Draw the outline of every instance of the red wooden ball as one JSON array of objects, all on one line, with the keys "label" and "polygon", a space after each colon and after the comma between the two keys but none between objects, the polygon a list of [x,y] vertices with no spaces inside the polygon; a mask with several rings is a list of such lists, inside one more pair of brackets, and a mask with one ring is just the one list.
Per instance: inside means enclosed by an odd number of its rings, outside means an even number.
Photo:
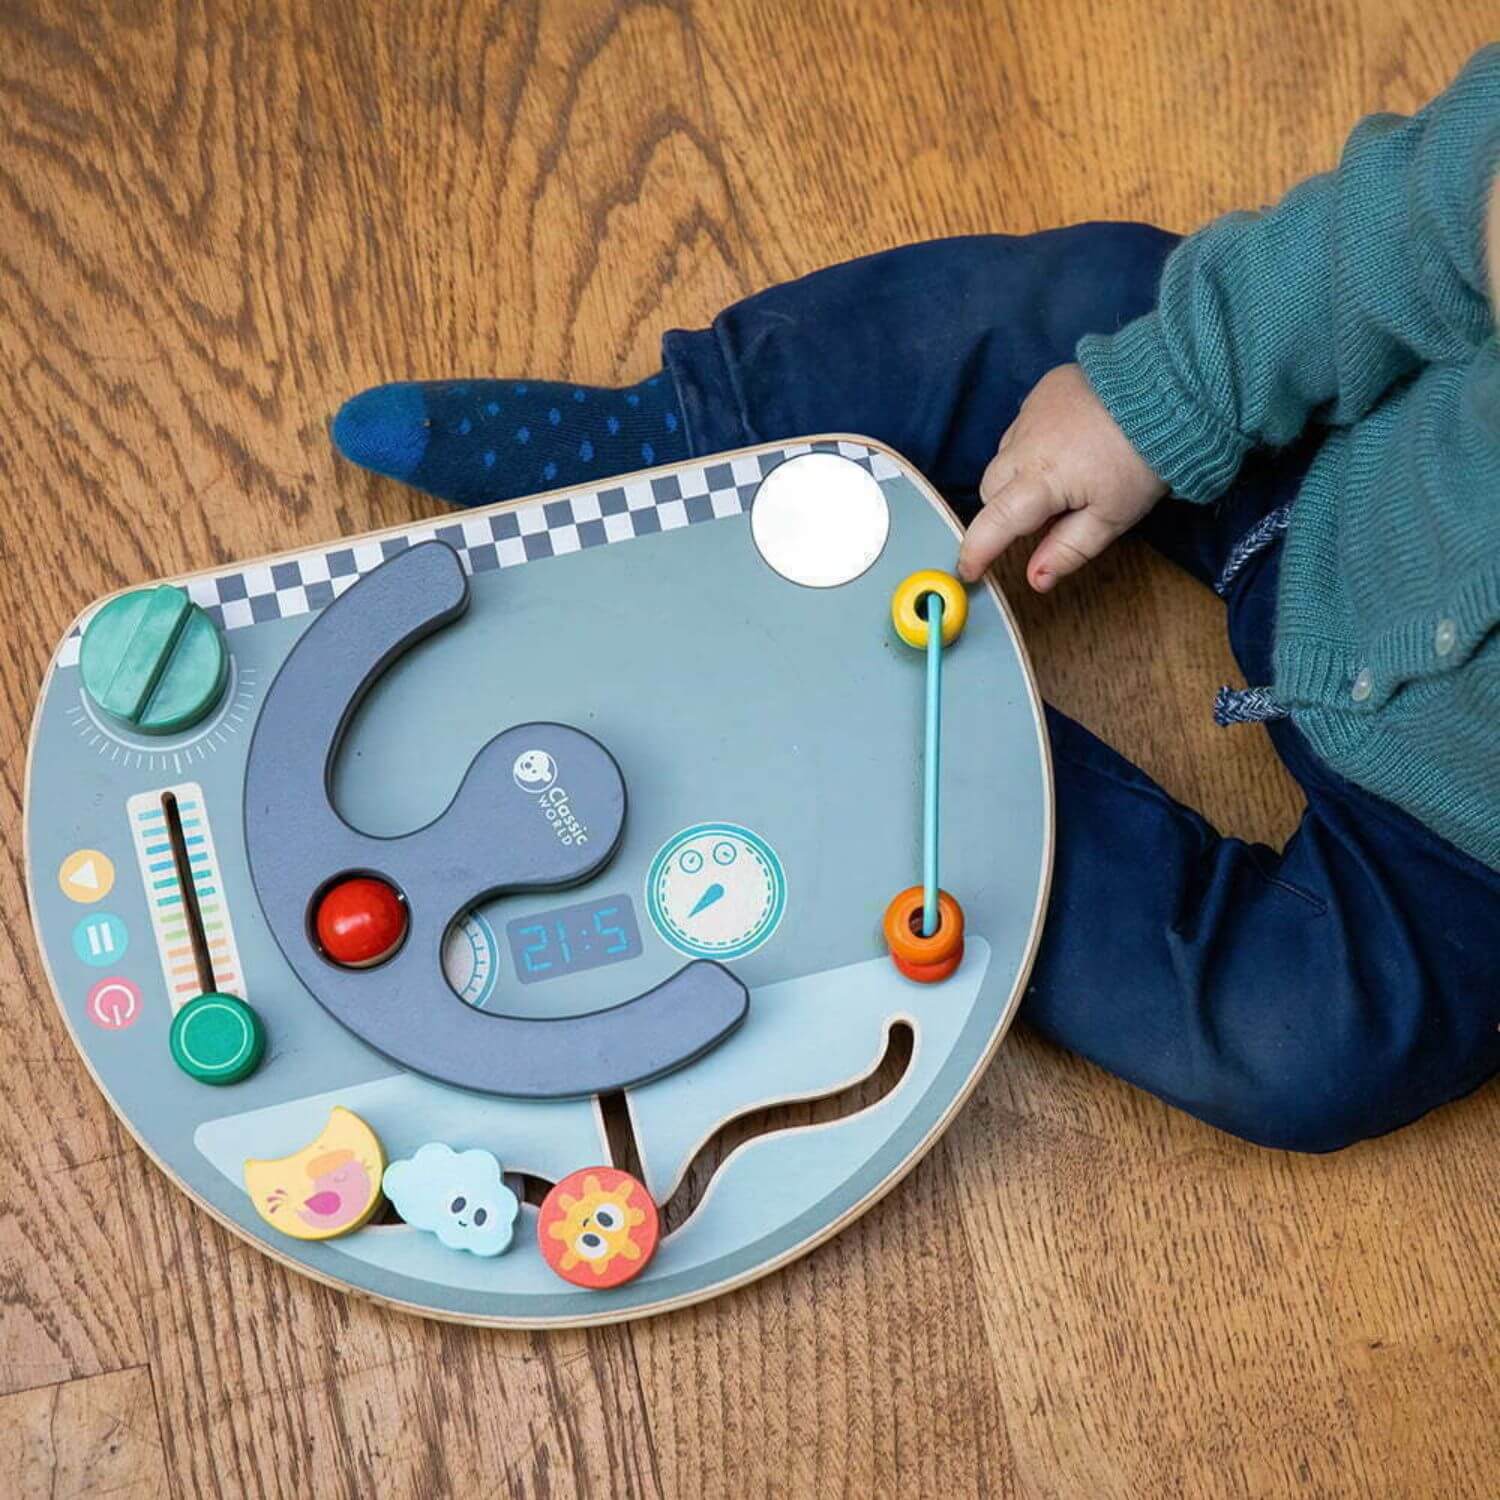
[{"label": "red wooden ball", "polygon": [[384,961],[399,947],[407,928],[407,908],[397,891],[385,881],[371,877],[354,877],[336,883],[326,891],[318,905],[315,923],[317,941],[328,958],[347,967],[369,967]]}]

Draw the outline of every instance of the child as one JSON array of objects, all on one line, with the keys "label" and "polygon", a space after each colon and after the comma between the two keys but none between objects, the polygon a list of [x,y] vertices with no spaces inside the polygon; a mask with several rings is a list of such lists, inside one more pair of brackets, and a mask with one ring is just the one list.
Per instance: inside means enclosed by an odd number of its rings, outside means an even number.
[{"label": "child", "polygon": [[1500,1067],[1500,358],[1493,298],[1500,287],[1500,228],[1484,229],[1500,152],[1500,45],[1480,52],[1446,93],[1414,117],[1372,116],[1353,132],[1337,170],[1298,185],[1271,211],[1230,215],[1181,242],[1149,226],[1092,224],[1022,238],[972,237],[896,249],[768,290],[723,312],[708,331],[667,333],[664,371],[625,391],[512,381],[391,385],[355,397],[335,419],[334,439],[349,458],[466,505],[769,440],[835,430],[868,433],[908,456],[972,518],[957,566],[971,580],[1018,537],[1042,531],[1027,577],[1042,592],[1131,529],[1226,599],[1229,637],[1251,688],[1219,693],[1219,722],[1261,720],[1308,800],[1301,826],[1280,853],[1220,835],[1079,725],[1049,709],[1057,789],[1057,858],[1048,925],[1021,1016],[1047,1036],[1214,1125],[1265,1145],[1320,1152],[1399,1127],[1488,1080]]}]

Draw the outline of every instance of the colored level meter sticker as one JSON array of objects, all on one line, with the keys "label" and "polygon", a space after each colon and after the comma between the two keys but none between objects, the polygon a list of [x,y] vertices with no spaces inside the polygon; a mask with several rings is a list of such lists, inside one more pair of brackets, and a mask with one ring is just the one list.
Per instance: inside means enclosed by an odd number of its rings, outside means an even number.
[{"label": "colored level meter sticker", "polygon": [[83,917],[76,925],[71,936],[75,954],[83,964],[98,968],[107,967],[118,961],[124,954],[128,945],[128,930],[123,920],[113,913],[99,912]]},{"label": "colored level meter sticker", "polygon": [[199,784],[190,782],[138,794],[127,800],[127,811],[143,884],[147,895],[155,940],[174,1014],[203,988],[197,969],[183,896],[170,839],[162,798],[170,792],[175,798],[217,992],[244,996],[244,979],[203,792]]},{"label": "colored level meter sticker", "polygon": [[104,1030],[123,1030],[134,1024],[141,1014],[141,992],[135,984],[121,977],[110,977],[98,981],[88,992],[86,1007],[89,1019]]}]

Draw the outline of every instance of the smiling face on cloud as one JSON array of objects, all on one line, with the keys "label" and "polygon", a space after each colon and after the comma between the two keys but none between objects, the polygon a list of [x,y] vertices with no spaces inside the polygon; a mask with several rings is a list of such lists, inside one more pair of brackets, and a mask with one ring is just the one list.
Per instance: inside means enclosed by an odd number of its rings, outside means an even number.
[{"label": "smiling face on cloud", "polygon": [[419,1148],[414,1157],[394,1162],[384,1172],[383,1191],[411,1227],[434,1233],[445,1246],[488,1257],[508,1249],[519,1210],[518,1198],[503,1183],[500,1164],[492,1153],[478,1148],[457,1152],[443,1143],[430,1143]]}]

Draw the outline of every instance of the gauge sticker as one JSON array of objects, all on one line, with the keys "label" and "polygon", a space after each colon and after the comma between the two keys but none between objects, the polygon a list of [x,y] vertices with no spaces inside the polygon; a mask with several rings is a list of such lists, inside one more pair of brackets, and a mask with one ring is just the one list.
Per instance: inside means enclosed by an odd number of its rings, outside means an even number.
[{"label": "gauge sticker", "polygon": [[444,973],[450,986],[461,1000],[476,1009],[484,1009],[495,992],[499,949],[495,933],[489,921],[477,912],[469,911],[450,929],[443,947],[442,960]]},{"label": "gauge sticker", "polygon": [[764,944],[775,931],[786,905],[786,878],[780,859],[768,843],[751,830],[731,822],[697,824],[674,835],[658,852],[651,865],[646,884],[647,909],[655,929],[667,943],[688,956],[724,960],[743,957]]}]

